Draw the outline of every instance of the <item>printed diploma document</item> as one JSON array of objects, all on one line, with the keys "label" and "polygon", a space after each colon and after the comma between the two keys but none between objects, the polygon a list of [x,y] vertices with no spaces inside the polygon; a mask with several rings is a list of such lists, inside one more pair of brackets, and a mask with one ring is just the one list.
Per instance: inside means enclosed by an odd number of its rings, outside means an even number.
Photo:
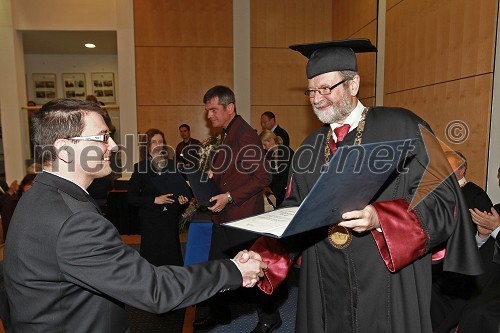
[{"label": "printed diploma document", "polygon": [[242,229],[249,231],[274,237],[281,238],[337,223],[342,220],[341,216],[345,212],[363,209],[373,198],[378,191],[391,175],[396,177],[398,172],[405,172],[404,166],[407,158],[413,155],[416,139],[411,139],[370,144],[341,146],[333,156],[326,170],[320,176],[310,192],[299,207],[288,207],[235,221],[225,223],[224,226]]}]

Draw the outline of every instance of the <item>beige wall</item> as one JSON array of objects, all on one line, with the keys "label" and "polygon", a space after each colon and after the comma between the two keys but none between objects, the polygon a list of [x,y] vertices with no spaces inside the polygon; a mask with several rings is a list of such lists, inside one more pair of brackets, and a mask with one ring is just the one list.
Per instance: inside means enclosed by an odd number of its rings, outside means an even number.
[{"label": "beige wall", "polygon": [[387,13],[385,61],[385,89],[384,104],[406,107],[412,110],[428,121],[438,138],[452,149],[457,149],[463,152],[469,160],[467,178],[484,187],[486,177],[489,134],[490,115],[492,106],[494,49],[496,34],[497,0],[485,0],[477,2],[462,0],[427,1],[417,0],[404,0],[399,2],[389,1],[387,5]]},{"label": "beige wall", "polygon": [[302,92],[308,87],[305,72],[306,58],[288,48],[290,44],[304,43],[331,39],[332,9],[331,1],[319,0],[302,1],[296,0],[289,1],[285,0],[251,0],[251,58],[252,116],[251,125],[260,131],[260,115],[267,110],[275,114],[279,125],[287,130],[290,136],[290,144],[293,149],[297,148],[305,137],[321,125],[313,113],[308,99]]},{"label": "beige wall", "polygon": [[232,31],[233,27],[232,0],[189,1],[166,0],[162,1],[142,0],[134,3],[137,87],[138,131],[143,133],[153,126],[163,131],[170,146],[175,146],[181,140],[178,130],[179,125],[186,123],[190,125],[192,137],[202,140],[210,134],[210,128],[207,122],[202,100],[204,93],[214,85],[222,84],[233,88],[233,46]]},{"label": "beige wall", "polygon": [[244,14],[240,20],[233,20],[233,0],[222,0],[206,2],[181,2],[173,0],[162,1],[134,1],[135,9],[138,120],[138,130],[143,132],[154,125],[165,132],[168,142],[173,145],[180,141],[177,128],[182,123],[190,123],[192,137],[204,139],[211,132],[203,109],[202,96],[206,90],[217,83],[231,86],[241,76],[235,77],[236,70],[233,63],[239,50],[245,47],[245,42],[234,51],[233,44],[233,28],[236,34],[246,28],[244,19],[249,17],[248,21],[250,33],[250,64],[243,62],[237,66],[248,66],[250,70],[249,86],[242,85],[241,93],[235,90],[237,100],[250,100],[251,113],[245,112],[243,117],[260,132],[260,114],[265,111],[274,111],[280,125],[290,132],[292,147],[296,148],[307,134],[322,124],[313,116],[308,99],[301,93],[307,86],[304,67],[306,59],[287,48],[290,44],[331,39],[331,2],[327,0],[301,1],[251,1],[250,12]]}]

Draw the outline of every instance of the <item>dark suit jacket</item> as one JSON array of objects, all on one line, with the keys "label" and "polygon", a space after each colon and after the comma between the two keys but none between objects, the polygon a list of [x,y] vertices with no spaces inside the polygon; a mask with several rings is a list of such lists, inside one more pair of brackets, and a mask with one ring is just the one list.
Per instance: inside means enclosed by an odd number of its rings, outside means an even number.
[{"label": "dark suit jacket", "polygon": [[277,126],[273,132],[276,136],[280,136],[282,138],[283,142],[284,145],[289,146],[290,146],[290,141],[289,136],[286,130],[277,125]]},{"label": "dark suit jacket", "polygon": [[89,195],[76,184],[49,173],[42,173],[36,177],[36,184],[23,195],[14,214],[4,255],[5,283],[11,309],[12,326],[15,332],[128,332],[128,322],[123,302],[149,312],[161,313],[200,302],[227,288],[235,288],[241,285],[241,275],[235,265],[228,260],[205,263],[188,267],[153,267],[133,249],[122,242],[116,229],[110,222],[100,215],[97,207]]}]

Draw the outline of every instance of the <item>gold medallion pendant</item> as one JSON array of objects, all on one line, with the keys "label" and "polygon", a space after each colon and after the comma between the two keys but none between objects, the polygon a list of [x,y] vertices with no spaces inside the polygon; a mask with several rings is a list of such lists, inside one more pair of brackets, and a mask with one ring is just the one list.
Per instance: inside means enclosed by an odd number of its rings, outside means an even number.
[{"label": "gold medallion pendant", "polygon": [[328,239],[332,246],[338,249],[343,249],[347,248],[350,244],[352,240],[352,235],[349,229],[341,226],[335,225],[330,225],[329,229],[328,230]]}]

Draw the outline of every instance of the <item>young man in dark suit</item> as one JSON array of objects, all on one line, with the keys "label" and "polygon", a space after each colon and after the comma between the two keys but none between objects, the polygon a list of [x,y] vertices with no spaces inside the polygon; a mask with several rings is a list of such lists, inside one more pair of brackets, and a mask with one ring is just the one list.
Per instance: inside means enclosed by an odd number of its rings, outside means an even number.
[{"label": "young man in dark suit", "polygon": [[34,186],[23,195],[13,216],[4,254],[5,284],[10,306],[13,332],[125,332],[129,330],[124,303],[149,312],[162,313],[202,301],[220,292],[240,286],[253,286],[266,265],[256,259],[248,266],[239,262],[250,254],[241,253],[231,261],[227,259],[185,267],[169,266],[155,267],[142,258],[137,251],[123,243],[115,227],[101,215],[98,206],[85,190],[94,179],[108,175],[111,171],[109,158],[116,145],[110,135],[100,107],[92,102],[61,99],[48,102],[37,112],[32,121],[36,155],[42,159],[44,171],[36,177]]}]

